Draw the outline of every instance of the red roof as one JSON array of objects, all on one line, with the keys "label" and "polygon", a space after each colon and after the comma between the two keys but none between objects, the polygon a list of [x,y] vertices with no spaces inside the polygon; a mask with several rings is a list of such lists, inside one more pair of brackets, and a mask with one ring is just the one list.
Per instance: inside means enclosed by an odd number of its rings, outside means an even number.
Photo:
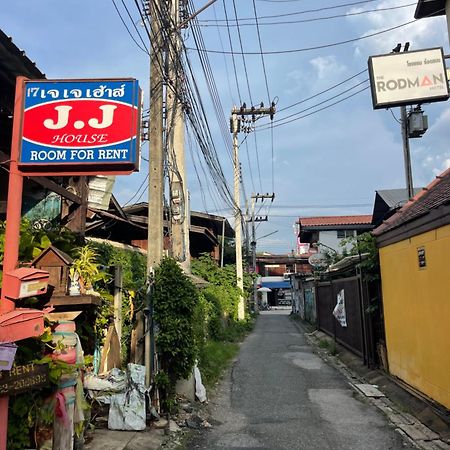
[{"label": "red roof", "polygon": [[372,220],[372,215],[356,215],[352,216],[329,216],[307,217],[299,218],[299,222],[301,226],[309,227],[316,226],[331,226],[338,225],[336,226],[349,225],[367,225],[371,224]]},{"label": "red roof", "polygon": [[419,192],[398,211],[374,230],[374,235],[378,236],[392,229],[399,227],[404,224],[427,214],[432,210],[436,209],[443,205],[450,203],[450,168],[438,176],[425,188]]}]

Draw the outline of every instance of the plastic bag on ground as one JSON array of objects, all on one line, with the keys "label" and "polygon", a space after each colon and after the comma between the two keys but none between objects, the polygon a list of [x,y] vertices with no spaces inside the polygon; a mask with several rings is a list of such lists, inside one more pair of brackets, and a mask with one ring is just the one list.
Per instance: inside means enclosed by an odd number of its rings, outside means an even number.
[{"label": "plastic bag on ground", "polygon": [[93,398],[102,403],[106,404],[110,404],[110,395],[123,392],[127,389],[127,380],[126,373],[120,369],[114,368],[105,376],[97,376],[93,374],[85,374],[83,383],[84,387],[88,392],[90,398]]},{"label": "plastic bag on ground", "polygon": [[194,368],[195,388],[195,394],[198,400],[203,403],[207,400],[206,391],[205,387],[202,383],[201,374],[196,364]]},{"label": "plastic bag on ground", "polygon": [[116,394],[111,396],[111,400],[108,421],[108,428],[112,430],[140,431],[146,428],[145,396],[136,389],[130,389],[127,393],[121,394]]}]

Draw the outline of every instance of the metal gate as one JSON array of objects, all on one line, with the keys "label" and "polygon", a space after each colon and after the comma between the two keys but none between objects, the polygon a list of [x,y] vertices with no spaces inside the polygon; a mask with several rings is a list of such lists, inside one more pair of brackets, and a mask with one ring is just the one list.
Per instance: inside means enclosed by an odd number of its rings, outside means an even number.
[{"label": "metal gate", "polygon": [[[363,300],[361,296],[360,276],[344,278],[322,283],[318,283],[316,303],[317,303],[317,321],[319,329],[334,337],[336,341],[349,349],[359,356],[364,357],[365,353],[363,317]],[[342,290],[344,291],[346,318],[347,326],[343,328],[333,315],[333,309],[335,308],[338,294]]]}]

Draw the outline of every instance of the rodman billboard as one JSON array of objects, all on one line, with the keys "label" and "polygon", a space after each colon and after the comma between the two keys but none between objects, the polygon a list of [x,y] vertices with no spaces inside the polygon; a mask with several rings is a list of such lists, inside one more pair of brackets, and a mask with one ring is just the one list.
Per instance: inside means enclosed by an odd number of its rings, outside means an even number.
[{"label": "rodman billboard", "polygon": [[423,50],[374,56],[370,57],[368,62],[371,85],[373,106],[376,109],[420,103],[427,103],[447,100],[449,96],[448,82],[442,47]]},{"label": "rodman billboard", "polygon": [[111,80],[24,80],[23,92],[24,102],[23,109],[19,167],[22,172],[28,174],[83,174],[130,173],[138,169],[140,156],[139,150],[140,144],[141,91],[135,79],[115,79]]}]

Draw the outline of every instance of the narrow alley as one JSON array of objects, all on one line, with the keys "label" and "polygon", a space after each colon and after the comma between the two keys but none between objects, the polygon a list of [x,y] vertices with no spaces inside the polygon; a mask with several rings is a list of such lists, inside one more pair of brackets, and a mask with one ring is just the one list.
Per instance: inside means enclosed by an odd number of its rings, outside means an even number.
[{"label": "narrow alley", "polygon": [[377,450],[411,448],[393,428],[389,426],[386,417],[357,395],[343,376],[314,353],[303,332],[290,318],[287,309],[261,313],[254,331],[243,343],[238,357],[231,370],[221,384],[216,396],[210,402],[212,429],[197,436],[187,445],[188,449],[301,449],[366,449]]}]

